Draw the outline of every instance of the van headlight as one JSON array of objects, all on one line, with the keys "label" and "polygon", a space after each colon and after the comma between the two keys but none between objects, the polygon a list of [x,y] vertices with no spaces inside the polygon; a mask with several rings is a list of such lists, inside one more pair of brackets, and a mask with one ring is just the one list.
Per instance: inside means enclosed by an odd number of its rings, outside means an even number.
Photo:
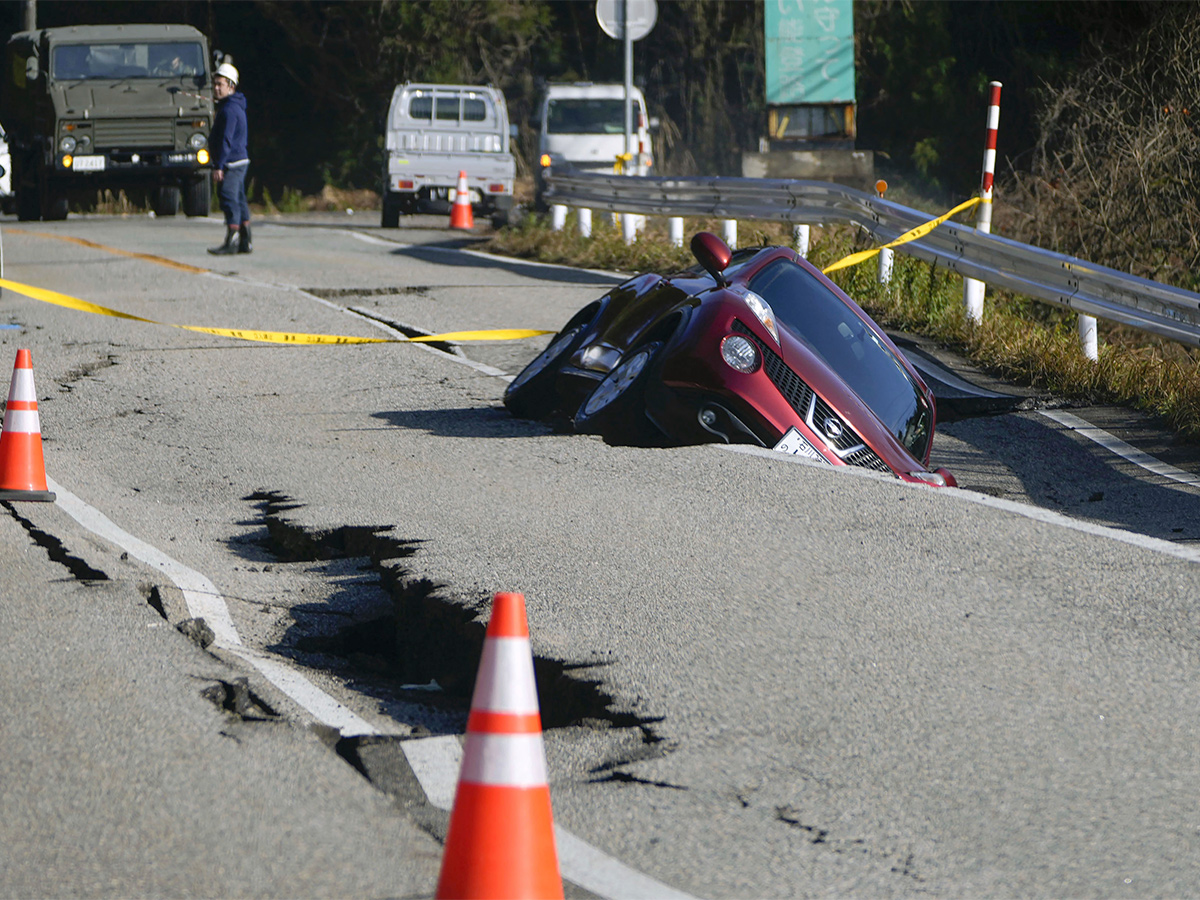
[{"label": "van headlight", "polygon": [[59,140],[59,151],[65,153],[73,153],[75,150],[77,145],[77,141],[75,137],[70,135],[66,135]]}]

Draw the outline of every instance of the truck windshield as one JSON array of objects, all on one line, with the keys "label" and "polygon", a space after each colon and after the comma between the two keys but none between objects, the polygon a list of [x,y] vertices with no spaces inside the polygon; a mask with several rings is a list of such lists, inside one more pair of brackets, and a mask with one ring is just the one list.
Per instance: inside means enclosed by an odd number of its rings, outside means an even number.
[{"label": "truck windshield", "polygon": [[[624,134],[624,99],[549,99],[547,113],[547,132],[562,134]],[[635,118],[637,113],[635,102]]]},{"label": "truck windshield", "polygon": [[56,80],[154,78],[201,75],[205,73],[203,48],[199,42],[133,42],[129,43],[108,43],[68,44],[55,47],[52,52],[51,77]]}]

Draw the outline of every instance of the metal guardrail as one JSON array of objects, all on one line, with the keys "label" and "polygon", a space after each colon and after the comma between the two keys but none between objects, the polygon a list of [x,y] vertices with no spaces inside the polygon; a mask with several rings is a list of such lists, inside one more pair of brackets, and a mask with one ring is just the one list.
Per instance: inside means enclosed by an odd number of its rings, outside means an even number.
[{"label": "metal guardrail", "polygon": [[[801,224],[853,223],[862,227],[881,245],[930,220],[929,215],[861,191],[831,183],[796,180],[701,177],[647,177],[585,174],[572,171],[547,174],[547,202],[566,206],[669,217],[713,217],[725,219],[770,220]],[[1129,274],[948,222],[921,238],[895,249],[977,280],[1081,313],[1120,323],[1190,345],[1200,346],[1200,295]]]}]

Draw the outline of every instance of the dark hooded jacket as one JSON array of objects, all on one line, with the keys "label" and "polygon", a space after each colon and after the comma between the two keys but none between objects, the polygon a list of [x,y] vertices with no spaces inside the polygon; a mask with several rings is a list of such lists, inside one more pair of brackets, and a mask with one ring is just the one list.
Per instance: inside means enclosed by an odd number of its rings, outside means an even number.
[{"label": "dark hooded jacket", "polygon": [[213,162],[214,169],[223,169],[231,164],[248,161],[248,152],[247,148],[248,132],[245,95],[240,92],[235,92],[218,103],[216,116],[210,138],[210,144],[214,153]]}]

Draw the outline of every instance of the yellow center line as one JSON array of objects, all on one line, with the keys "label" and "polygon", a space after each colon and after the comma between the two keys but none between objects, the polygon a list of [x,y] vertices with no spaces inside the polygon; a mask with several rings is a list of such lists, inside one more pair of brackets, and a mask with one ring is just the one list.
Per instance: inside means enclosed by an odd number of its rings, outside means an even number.
[{"label": "yellow center line", "polygon": [[156,255],[128,251],[108,246],[78,237],[34,231],[18,228],[10,228],[6,230],[11,233],[45,238],[63,241],[114,254],[149,262],[178,270],[199,274],[208,274],[210,270],[193,266]]}]

